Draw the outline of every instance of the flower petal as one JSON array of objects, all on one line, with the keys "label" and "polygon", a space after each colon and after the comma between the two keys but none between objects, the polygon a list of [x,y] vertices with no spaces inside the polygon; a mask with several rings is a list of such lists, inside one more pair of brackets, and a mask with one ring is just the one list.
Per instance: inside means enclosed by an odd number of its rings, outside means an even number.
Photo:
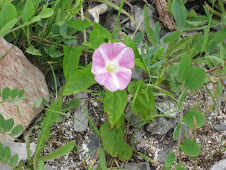
[{"label": "flower petal", "polygon": [[119,85],[116,75],[108,73],[108,72],[100,74],[99,74],[95,76],[95,80],[101,85],[105,85],[103,86],[109,90],[109,91],[114,92],[118,90],[119,89]]},{"label": "flower petal", "polygon": [[122,67],[128,68],[129,69],[133,69],[134,67],[135,62],[135,58],[134,51],[133,52],[132,48],[127,47],[124,53],[120,56],[118,57],[120,57],[119,60],[119,65]]},{"label": "flower petal", "polygon": [[116,74],[117,79],[119,84],[119,90],[124,90],[128,85],[131,80],[132,75],[132,71],[128,69],[127,71],[121,71]]}]

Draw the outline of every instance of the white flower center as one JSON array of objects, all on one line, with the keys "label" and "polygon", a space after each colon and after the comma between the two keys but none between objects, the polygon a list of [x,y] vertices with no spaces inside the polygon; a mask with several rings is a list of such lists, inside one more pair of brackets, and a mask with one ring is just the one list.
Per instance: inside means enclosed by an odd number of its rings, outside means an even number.
[{"label": "white flower center", "polygon": [[118,69],[118,66],[116,64],[110,63],[108,64],[107,64],[106,68],[109,73],[116,73]]}]

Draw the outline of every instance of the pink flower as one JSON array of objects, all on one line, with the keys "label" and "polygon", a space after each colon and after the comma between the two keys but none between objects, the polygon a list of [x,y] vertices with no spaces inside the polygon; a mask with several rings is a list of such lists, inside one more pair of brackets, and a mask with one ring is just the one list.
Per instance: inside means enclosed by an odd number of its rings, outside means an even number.
[{"label": "pink flower", "polygon": [[91,71],[95,76],[95,80],[101,85],[105,85],[103,86],[109,90],[109,91],[114,92],[118,90],[124,90],[128,85],[131,80],[132,72],[133,71],[130,70],[134,68],[135,58],[132,48],[128,47],[122,43],[118,42],[114,43],[104,43],[99,46],[94,52],[92,59],[93,60],[92,65]]}]

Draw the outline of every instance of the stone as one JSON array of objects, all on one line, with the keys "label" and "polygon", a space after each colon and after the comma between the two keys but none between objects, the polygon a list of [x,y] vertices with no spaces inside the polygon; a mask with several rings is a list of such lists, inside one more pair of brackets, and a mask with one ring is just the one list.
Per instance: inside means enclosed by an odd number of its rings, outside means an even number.
[{"label": "stone", "polygon": [[171,116],[176,117],[179,112],[179,110],[178,106],[173,103],[169,101],[163,101],[165,102],[157,103],[158,109],[162,114],[166,114]]},{"label": "stone", "polygon": [[145,80],[145,78],[143,76],[144,71],[141,69],[139,68],[135,69],[137,68],[133,69],[132,74],[132,80],[138,81],[139,80]]},{"label": "stone", "polygon": [[213,165],[210,169],[211,170],[226,170],[226,159],[222,159],[224,160],[219,161]]},{"label": "stone", "polygon": [[150,170],[150,166],[149,163],[145,162],[140,162],[142,163],[123,163],[121,167],[122,168],[128,170]]},{"label": "stone", "polygon": [[87,93],[83,92],[85,93],[80,93],[76,95],[76,98],[80,98],[81,100],[80,99],[80,104],[78,108],[74,111],[74,118],[77,118],[75,119],[74,120],[74,130],[77,132],[83,132],[87,130],[88,130],[88,119],[85,113],[84,114],[83,106],[86,111],[88,114],[88,99],[87,101],[88,96]]},{"label": "stone", "polygon": [[152,134],[164,135],[171,129],[175,128],[177,123],[177,120],[175,119],[163,117],[156,117],[153,122],[151,122],[147,127],[146,125],[146,130]]},{"label": "stone", "polygon": [[[3,58],[0,58],[0,89],[4,89],[6,87],[12,89],[16,88],[20,90],[23,89],[25,90],[25,95],[29,99],[21,100],[15,103],[11,103],[5,102],[0,104],[0,114],[2,114],[5,119],[13,118],[16,125],[22,125],[25,129],[29,125],[31,121],[36,115],[42,111],[42,108],[35,108],[34,104],[36,100],[42,96],[49,102],[49,94],[45,78],[42,72],[32,64],[30,62],[19,48],[7,42],[4,38],[0,38],[0,56]],[[5,140],[9,140],[13,141],[15,139],[6,135],[1,135],[0,140],[4,141]],[[20,111],[21,119],[17,110],[17,106],[19,107]],[[2,100],[0,97],[0,101]]]},{"label": "stone", "polygon": [[[27,156],[26,143],[8,142],[10,141],[4,142],[6,141],[0,141],[3,145],[3,147],[9,146],[9,147],[11,151],[11,156],[16,155],[14,154],[18,154],[18,164],[20,160],[25,160],[23,161],[27,160]],[[6,164],[4,164],[0,163],[0,169],[3,170],[11,170],[11,167]],[[32,153],[32,155],[33,155],[35,151],[36,145],[35,143],[31,143],[30,145],[30,149]]]},{"label": "stone", "polygon": [[[94,151],[94,150],[99,148],[101,145],[100,141],[97,135],[95,135],[95,136],[91,138],[90,142],[88,144],[89,154],[92,154],[90,153]],[[97,154],[97,150],[90,156],[91,159],[94,159],[95,158]]]},{"label": "stone", "polygon": [[[135,13],[135,20],[138,25],[140,24],[140,30],[142,30],[142,32],[145,32],[144,17],[144,7],[141,7],[137,5],[134,5]],[[155,8],[151,7],[147,7],[149,8],[147,10],[149,15],[150,21],[149,25],[154,29],[154,25],[157,21],[157,20],[154,16]],[[136,30],[137,28],[137,27],[134,22],[131,21],[130,27],[129,28],[133,30]]]},{"label": "stone", "polygon": [[220,124],[218,124],[214,125],[214,128],[219,131],[224,130],[226,130],[226,124],[222,123]]}]

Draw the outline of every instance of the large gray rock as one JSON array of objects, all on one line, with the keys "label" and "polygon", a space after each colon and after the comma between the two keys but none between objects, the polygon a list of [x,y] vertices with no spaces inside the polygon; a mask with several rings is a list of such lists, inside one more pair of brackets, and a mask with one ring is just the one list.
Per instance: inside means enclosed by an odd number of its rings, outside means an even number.
[{"label": "large gray rock", "polygon": [[211,170],[226,170],[226,159],[225,159],[223,160],[222,160],[214,164],[210,169]]},{"label": "large gray rock", "polygon": [[[2,58],[0,61],[0,89],[4,89],[6,87],[12,89],[16,88],[20,90],[23,89],[25,90],[25,95],[29,98],[25,100],[21,100],[15,103],[11,103],[5,102],[0,104],[0,114],[2,114],[5,119],[13,118],[16,125],[20,124],[21,125],[26,128],[30,123],[33,118],[43,109],[39,108],[35,108],[34,104],[36,100],[42,96],[49,102],[49,94],[45,78],[41,71],[33,65],[28,60],[20,49],[12,44],[8,43],[5,39],[0,37],[0,55]],[[8,136],[4,135],[0,135],[0,140],[4,141],[5,140],[15,140]],[[17,110],[17,106],[19,107],[21,118],[20,117]],[[0,101],[2,100],[0,97]]]}]

